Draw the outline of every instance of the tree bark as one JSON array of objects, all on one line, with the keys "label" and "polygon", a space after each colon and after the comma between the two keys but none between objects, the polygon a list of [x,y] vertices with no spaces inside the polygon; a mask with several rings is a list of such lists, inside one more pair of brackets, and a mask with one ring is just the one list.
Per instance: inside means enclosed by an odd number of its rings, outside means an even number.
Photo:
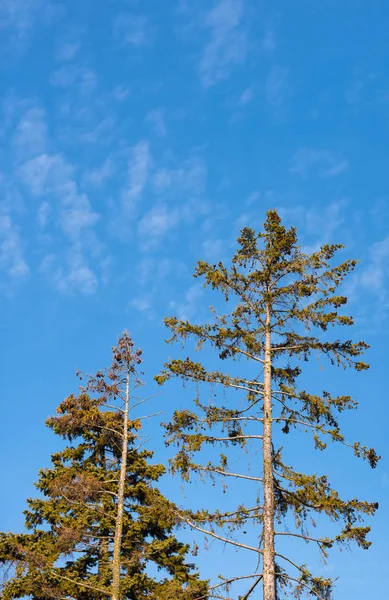
[{"label": "tree bark", "polygon": [[[109,537],[111,532],[109,529],[103,529],[101,533],[102,534],[102,538],[99,543],[99,552],[98,569],[99,585],[108,587],[110,581],[107,581],[107,577],[110,577]],[[106,451],[105,446],[101,451],[101,465],[105,472],[107,471],[106,458]],[[107,597],[105,596],[101,596],[102,599]]]},{"label": "tree bark", "polygon": [[121,548],[123,524],[124,506],[124,497],[127,468],[128,436],[129,408],[129,386],[130,374],[128,370],[126,379],[125,406],[123,429],[123,437],[119,486],[117,504],[117,513],[115,529],[113,558],[112,565],[112,600],[120,600],[120,585],[121,563]]},{"label": "tree bark", "polygon": [[266,310],[266,327],[264,377],[264,415],[263,438],[263,459],[264,481],[263,542],[264,542],[263,565],[263,600],[276,600],[275,569],[274,528],[274,490],[273,473],[272,450],[272,401],[271,378],[271,332],[270,327],[271,323],[270,308],[269,303],[267,303]]}]

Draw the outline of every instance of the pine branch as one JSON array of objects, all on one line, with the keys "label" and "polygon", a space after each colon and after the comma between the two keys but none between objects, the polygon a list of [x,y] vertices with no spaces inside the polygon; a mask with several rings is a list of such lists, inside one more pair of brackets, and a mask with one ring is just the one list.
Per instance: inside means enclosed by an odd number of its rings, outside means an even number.
[{"label": "pine branch", "polygon": [[89,589],[107,596],[111,596],[111,592],[85,583],[74,580],[66,576],[60,574],[55,570],[53,568],[52,572],[55,576],[61,578],[59,579],[65,580],[73,584],[74,585]]},{"label": "pine branch", "polygon": [[282,576],[285,577],[291,581],[295,582],[307,589],[311,594],[315,595],[318,599],[319,600],[327,600],[321,596],[316,591],[315,589],[299,579],[294,578],[289,575],[286,573],[282,573]]},{"label": "pine branch", "polygon": [[236,541],[218,535],[212,531],[204,529],[196,525],[190,520],[185,517],[179,513],[176,513],[179,519],[185,522],[192,528],[204,534],[219,540],[225,543],[230,544],[237,547],[252,551],[258,554],[263,554],[263,551],[261,549],[249,546]]},{"label": "pine branch", "polygon": [[202,467],[201,465],[196,465],[196,470],[200,470],[200,471],[216,473],[221,475],[224,476],[232,477],[242,479],[250,480],[254,481],[263,482],[263,478],[262,478],[251,476],[246,475],[238,473],[233,473],[222,470],[221,469],[213,468]]}]

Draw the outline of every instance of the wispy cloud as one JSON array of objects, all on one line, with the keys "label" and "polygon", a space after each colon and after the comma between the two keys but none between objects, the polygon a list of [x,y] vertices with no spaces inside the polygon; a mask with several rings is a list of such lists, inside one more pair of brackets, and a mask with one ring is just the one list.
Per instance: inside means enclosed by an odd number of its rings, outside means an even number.
[{"label": "wispy cloud", "polygon": [[169,303],[169,309],[180,319],[185,320],[194,318],[198,312],[201,298],[204,294],[204,289],[202,285],[198,283],[195,283],[186,290],[181,300],[174,300]]},{"label": "wispy cloud", "polygon": [[242,0],[220,0],[210,11],[206,13],[204,21],[204,26],[208,32],[209,38],[204,50],[199,67],[202,82],[205,87],[211,86],[222,80],[228,78],[233,68],[237,65],[243,63],[246,57],[248,44],[247,33],[243,20],[243,4]]},{"label": "wispy cloud", "polygon": [[142,286],[150,286],[153,284],[160,288],[161,283],[167,280],[170,275],[174,274],[179,278],[187,273],[187,266],[177,258],[172,258],[157,256],[144,256],[139,262],[136,269],[137,275],[137,282]]},{"label": "wispy cloud", "polygon": [[139,239],[141,247],[146,250],[152,250],[158,247],[167,234],[174,228],[177,226],[179,218],[178,211],[164,204],[153,206],[140,221],[138,228]]},{"label": "wispy cloud", "polygon": [[282,217],[286,219],[288,225],[295,225],[301,232],[304,243],[304,250],[308,252],[316,250],[320,246],[326,243],[330,243],[334,241],[333,236],[346,221],[346,209],[348,205],[348,200],[340,200],[324,205],[312,205],[308,207],[304,205],[296,205],[292,207],[284,206],[279,207],[279,211]]},{"label": "wispy cloud", "polygon": [[193,199],[179,204],[174,205],[161,202],[154,205],[143,217],[140,221],[138,227],[138,235],[141,250],[147,251],[151,251],[160,247],[165,238],[180,226],[192,223],[209,212],[209,205],[205,202],[197,199]]},{"label": "wispy cloud", "polygon": [[382,326],[386,321],[389,314],[389,236],[387,236],[380,241],[372,244],[365,257],[346,286],[346,293],[350,300],[354,303],[359,323],[364,325],[370,333],[375,330],[382,330]]},{"label": "wispy cloud", "polygon": [[0,5],[0,29],[2,32],[2,39],[4,42],[4,51],[20,53],[24,52],[28,46],[33,30],[37,23],[45,25],[49,25],[60,13],[60,5],[54,0],[48,4],[43,0],[1,0]]},{"label": "wispy cloud", "polygon": [[113,27],[114,35],[119,42],[124,45],[128,45],[138,47],[146,45],[150,42],[151,36],[147,18],[143,15],[139,15],[127,13],[121,13],[113,20]]},{"label": "wispy cloud", "polygon": [[359,282],[364,288],[375,294],[379,294],[383,301],[385,297],[387,299],[383,303],[387,305],[389,296],[387,284],[389,276],[389,235],[381,241],[374,243],[369,252],[369,257],[367,265],[360,275]]},{"label": "wispy cloud", "polygon": [[111,94],[112,98],[118,102],[123,102],[129,96],[130,92],[129,88],[127,86],[123,85],[118,85],[116,86],[115,86]]},{"label": "wispy cloud", "polygon": [[249,103],[253,99],[254,95],[254,91],[252,86],[248,86],[242,93],[239,99],[239,103],[242,107],[243,106]]},{"label": "wispy cloud", "polygon": [[148,181],[151,162],[151,155],[148,141],[142,140],[133,147],[130,154],[130,158],[128,162],[127,181],[121,195],[122,205],[126,215],[133,216],[135,208],[142,195]]},{"label": "wispy cloud", "polygon": [[146,120],[152,127],[154,131],[159,137],[163,137],[166,135],[167,131],[163,109],[159,108],[151,111],[147,114]]},{"label": "wispy cloud", "polygon": [[274,111],[277,116],[283,116],[293,95],[293,90],[290,79],[290,74],[287,68],[280,66],[273,66],[270,71],[266,80],[266,94],[267,102]]},{"label": "wispy cloud", "polygon": [[25,277],[29,272],[29,268],[25,259],[23,246],[19,230],[10,215],[5,213],[0,213],[0,270],[4,272],[12,281],[19,280]]},{"label": "wispy cloud", "polygon": [[33,195],[38,196],[54,196],[60,199],[58,210],[58,222],[63,232],[73,241],[79,241],[84,230],[95,225],[99,216],[93,211],[86,195],[79,192],[77,184],[74,178],[74,168],[60,155],[51,156],[44,154],[23,164],[20,170],[21,177]]},{"label": "wispy cloud", "polygon": [[178,166],[173,167],[167,166],[158,168],[155,172],[153,178],[154,189],[160,194],[174,193],[177,197],[177,194],[188,193],[192,195],[202,195],[206,187],[207,171],[206,166],[200,157],[194,157],[181,162]]},{"label": "wispy cloud", "polygon": [[39,206],[37,213],[37,218],[39,226],[43,229],[45,228],[48,222],[50,214],[52,209],[50,203],[47,201],[43,201]]},{"label": "wispy cloud", "polygon": [[202,243],[201,248],[201,254],[200,258],[205,260],[217,262],[223,259],[225,253],[226,247],[226,241],[222,239],[207,239]]},{"label": "wispy cloud", "polygon": [[173,281],[181,281],[188,276],[188,267],[184,262],[177,258],[164,257],[159,254],[153,255],[148,254],[139,260],[136,269],[136,289],[140,291],[130,302],[131,309],[135,309],[149,320],[153,319],[163,311],[163,300],[166,296],[171,299]]},{"label": "wispy cloud", "polygon": [[339,158],[327,149],[302,148],[295,153],[291,160],[290,173],[306,178],[313,174],[319,177],[328,178],[336,177],[344,172],[348,169],[349,165],[347,160],[343,158]]},{"label": "wispy cloud", "polygon": [[364,108],[376,106],[377,100],[377,89],[375,84],[377,83],[377,75],[374,71],[362,72],[358,69],[355,69],[350,83],[345,92],[345,98],[347,103],[356,115]]},{"label": "wispy cloud", "polygon": [[145,296],[137,296],[131,301],[131,305],[139,311],[142,312],[147,312],[150,310],[151,304],[149,297]]},{"label": "wispy cloud", "polygon": [[[97,283],[97,278],[87,263],[91,240],[88,236],[99,219],[99,215],[93,210],[86,194],[80,193],[74,177],[74,170],[61,155],[42,155],[25,163],[20,170],[21,178],[34,196],[57,199],[58,203],[55,207],[55,224],[66,237],[69,243],[67,257],[57,256],[55,261],[46,262],[46,273],[53,266],[52,276],[58,288],[62,291],[68,291],[73,288],[87,294],[95,290]],[[42,227],[46,224],[49,215],[53,208],[46,199],[38,208],[38,219]],[[67,268],[60,264],[64,262]]]},{"label": "wispy cloud", "polygon": [[51,193],[57,193],[69,180],[73,174],[73,169],[63,158],[60,154],[56,155],[42,154],[23,163],[19,169],[20,180],[29,188],[30,193],[36,196],[40,196]]},{"label": "wispy cloud", "polygon": [[85,182],[97,188],[102,186],[114,175],[115,171],[115,167],[113,159],[109,155],[104,162],[99,168],[93,169],[87,172],[85,176]]},{"label": "wispy cloud", "polygon": [[80,134],[80,140],[85,143],[94,145],[101,144],[107,146],[115,135],[115,127],[116,123],[115,119],[111,116],[107,116],[93,126],[93,128]]},{"label": "wispy cloud", "polygon": [[43,110],[39,108],[30,108],[24,115],[19,122],[14,133],[12,143],[12,147],[17,159],[19,162],[33,156],[45,152],[49,144],[48,137],[48,132],[45,118],[45,114]]},{"label": "wispy cloud", "polygon": [[64,38],[60,39],[57,43],[57,47],[55,56],[57,60],[61,62],[65,62],[70,61],[75,58],[78,53],[82,45],[80,40],[74,37],[69,38]]},{"label": "wispy cloud", "polygon": [[63,88],[64,89],[75,88],[82,93],[87,93],[93,90],[97,84],[97,76],[95,72],[87,67],[72,65],[67,65],[55,70],[51,78],[51,84],[55,87]]},{"label": "wispy cloud", "polygon": [[265,51],[269,53],[273,53],[277,47],[277,42],[276,37],[275,30],[273,26],[269,25],[266,29],[265,33],[262,39],[262,46]]},{"label": "wispy cloud", "polygon": [[82,252],[77,247],[73,247],[66,257],[65,264],[59,261],[57,256],[53,254],[46,255],[41,264],[41,271],[51,278],[58,290],[64,293],[72,293],[76,291],[88,295],[96,292],[98,287],[98,280],[94,272],[86,262]]},{"label": "wispy cloud", "polygon": [[76,180],[76,171],[62,154],[52,152],[43,110],[30,109],[22,118],[16,129],[13,144],[16,159],[19,164],[17,174],[27,193],[41,200],[37,213],[38,222],[42,228],[46,227],[49,220],[56,234],[53,240],[54,245],[42,263],[42,271],[48,274],[60,290],[67,291],[71,289],[85,293],[91,293],[97,286],[97,277],[88,263],[94,254],[98,254],[100,248],[94,232],[99,216],[92,208],[87,195],[79,190],[79,186]]}]

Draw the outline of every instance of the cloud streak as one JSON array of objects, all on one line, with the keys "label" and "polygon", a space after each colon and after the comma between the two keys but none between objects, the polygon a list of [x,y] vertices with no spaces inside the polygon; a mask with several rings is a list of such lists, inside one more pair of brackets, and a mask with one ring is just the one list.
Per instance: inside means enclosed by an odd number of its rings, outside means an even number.
[{"label": "cloud streak", "polygon": [[[37,219],[41,228],[46,228],[50,223],[56,235],[52,238],[53,249],[44,257],[41,270],[50,276],[60,291],[79,291],[83,293],[90,293],[96,290],[98,282],[97,277],[89,263],[93,257],[99,254],[100,248],[94,230],[100,215],[93,210],[86,194],[80,191],[76,178],[76,171],[62,154],[50,152],[51,147],[44,112],[38,109],[29,109],[22,118],[16,129],[13,146],[16,160],[19,164],[17,173],[26,193],[41,201],[37,210]],[[62,244],[64,237],[66,245]]]},{"label": "cloud streak", "polygon": [[114,37],[124,46],[142,47],[150,43],[150,33],[147,18],[143,15],[139,15],[127,13],[123,13],[114,18],[113,25]]},{"label": "cloud streak", "polygon": [[127,173],[127,183],[121,195],[122,205],[127,216],[134,216],[136,206],[141,198],[148,181],[151,162],[151,155],[148,141],[142,140],[135,145],[131,150]]},{"label": "cloud streak", "polygon": [[276,65],[272,67],[267,77],[265,86],[266,90],[266,96],[268,104],[273,110],[277,116],[283,116],[293,95],[293,91],[290,80],[290,74],[287,68]]},{"label": "cloud streak", "polygon": [[247,34],[243,21],[243,2],[239,0],[220,0],[204,17],[204,27],[208,33],[208,40],[204,48],[199,68],[202,84],[206,88],[228,78],[233,68],[245,61],[248,43]]},{"label": "cloud streak", "polygon": [[332,152],[327,149],[302,148],[294,154],[291,160],[291,164],[289,170],[291,174],[300,176],[301,178],[306,179],[312,175],[324,178],[332,178],[338,176],[346,171],[349,167],[348,161],[342,158],[335,156]]},{"label": "cloud streak", "polygon": [[4,272],[12,281],[19,280],[25,278],[29,272],[29,268],[24,257],[24,252],[20,233],[18,228],[9,214],[0,212],[0,270]]}]

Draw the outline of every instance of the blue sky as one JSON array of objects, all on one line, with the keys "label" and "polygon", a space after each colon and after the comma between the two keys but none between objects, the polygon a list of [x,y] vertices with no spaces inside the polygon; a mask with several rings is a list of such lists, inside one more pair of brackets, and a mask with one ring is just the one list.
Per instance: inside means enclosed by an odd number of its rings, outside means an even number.
[{"label": "blue sky", "polygon": [[[0,1],[0,253],[2,402],[1,471],[5,491],[0,501],[2,529],[21,527],[25,498],[33,492],[32,483],[58,443],[44,427],[44,421],[64,396],[76,389],[75,367],[93,371],[109,362],[109,350],[121,330],[128,327],[145,353],[147,377],[153,392],[152,377],[172,350],[164,346],[163,315],[174,314],[200,320],[206,317],[207,295],[191,275],[196,260],[228,259],[241,226],[261,227],[266,209],[277,207],[287,222],[300,228],[303,244],[312,248],[326,241],[346,243],[348,255],[362,261],[347,287],[351,310],[358,320],[353,335],[363,337],[373,346],[368,356],[373,368],[364,376],[342,375],[341,384],[361,401],[361,411],[350,420],[355,436],[387,455],[386,353],[389,318],[389,187],[388,178],[389,78],[388,6],[381,0],[302,0],[298,2],[241,0],[146,2],[131,0],[4,0]],[[361,598],[381,591],[389,557],[385,526],[388,516],[389,468],[386,456],[375,473],[352,461],[326,463],[326,469],[360,496],[368,494],[382,503],[371,538],[376,543],[368,553],[334,555],[331,568],[345,570],[336,598]],[[153,403],[168,416],[179,400],[166,389]]]}]

